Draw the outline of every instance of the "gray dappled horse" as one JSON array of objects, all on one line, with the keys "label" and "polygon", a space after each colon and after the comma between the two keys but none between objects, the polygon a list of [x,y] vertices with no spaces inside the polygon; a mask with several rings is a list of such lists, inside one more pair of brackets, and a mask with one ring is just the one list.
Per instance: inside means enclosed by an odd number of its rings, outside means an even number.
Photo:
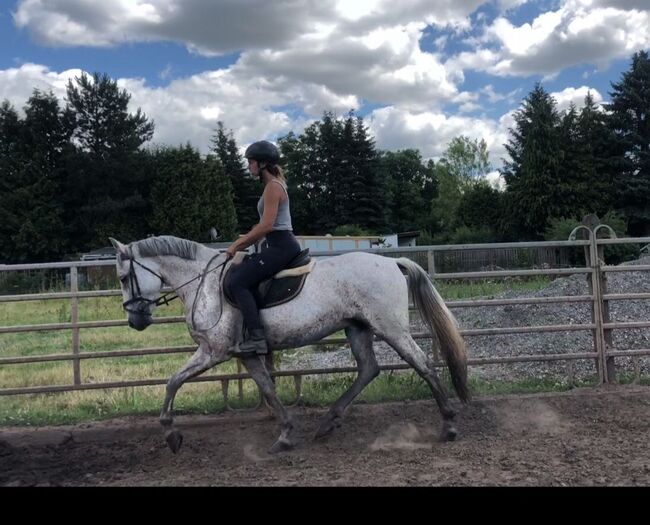
[{"label": "gray dappled horse", "polygon": [[[260,311],[270,350],[278,350],[303,346],[344,329],[359,369],[358,377],[332,406],[320,424],[316,437],[324,436],[340,425],[345,410],[357,395],[378,375],[380,370],[373,351],[373,334],[384,340],[428,383],[442,415],[443,422],[440,440],[453,440],[457,433],[452,420],[455,415],[430,358],[419,347],[409,332],[408,293],[409,289],[423,319],[437,338],[459,399],[466,403],[469,399],[465,346],[454,318],[420,266],[406,258],[393,259],[363,252],[354,252],[319,260],[311,264],[297,296],[287,302]],[[240,310],[224,300],[223,277],[233,262],[218,251],[194,242],[170,236],[159,236],[125,245],[111,238],[117,252],[117,268],[130,327],[143,330],[152,323],[152,311],[166,300],[160,295],[163,284],[169,285],[183,302],[189,333],[199,347],[182,369],[169,379],[160,418],[170,448],[176,453],[182,444],[182,435],[173,426],[172,408],[175,395],[184,382],[231,358],[230,349],[241,341],[243,321]],[[294,447],[292,418],[277,397],[274,384],[262,358],[254,354],[240,358],[279,420],[282,432],[268,452],[276,452]],[[408,282],[399,268],[406,270]]]}]

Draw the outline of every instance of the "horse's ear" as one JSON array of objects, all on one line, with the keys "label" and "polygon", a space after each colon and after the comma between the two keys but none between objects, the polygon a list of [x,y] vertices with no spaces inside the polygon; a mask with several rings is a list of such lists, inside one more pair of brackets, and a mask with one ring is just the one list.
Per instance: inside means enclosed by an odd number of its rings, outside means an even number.
[{"label": "horse's ear", "polygon": [[115,239],[111,237],[109,237],[109,239],[111,243],[116,250],[119,255],[123,258],[128,258],[128,250],[127,246],[126,246]]}]

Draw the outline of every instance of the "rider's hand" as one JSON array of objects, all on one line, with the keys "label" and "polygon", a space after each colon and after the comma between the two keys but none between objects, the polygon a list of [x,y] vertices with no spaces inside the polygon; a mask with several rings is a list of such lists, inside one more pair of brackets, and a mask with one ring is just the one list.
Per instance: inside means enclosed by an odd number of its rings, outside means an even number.
[{"label": "rider's hand", "polygon": [[226,251],[227,258],[229,259],[233,258],[237,250],[236,249],[234,246],[235,245],[231,245]]}]

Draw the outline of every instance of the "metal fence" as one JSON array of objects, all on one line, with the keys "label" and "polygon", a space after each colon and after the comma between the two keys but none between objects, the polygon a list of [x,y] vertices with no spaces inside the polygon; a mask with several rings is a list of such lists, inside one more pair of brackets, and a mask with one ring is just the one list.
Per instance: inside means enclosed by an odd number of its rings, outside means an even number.
[{"label": "metal fence", "polygon": [[[604,247],[610,245],[650,243],[650,238],[598,239],[599,227],[592,230],[581,226],[588,231],[588,239],[562,241],[475,244],[359,250],[394,257],[408,257],[421,264],[435,281],[516,277],[588,275],[589,293],[584,295],[503,299],[483,299],[447,301],[448,308],[561,303],[590,303],[592,314],[591,323],[488,328],[480,329],[462,329],[461,334],[465,337],[511,334],[575,331],[589,331],[593,338],[593,350],[588,352],[473,359],[468,360],[469,366],[521,362],[566,361],[594,359],[600,383],[614,382],[616,378],[615,357],[620,356],[632,356],[636,358],[650,355],[650,349],[616,349],[612,343],[612,330],[650,327],[650,320],[644,319],[631,322],[613,322],[609,317],[609,305],[610,301],[650,299],[650,293],[611,294],[607,290],[607,272],[650,271],[650,265],[607,265],[604,260]],[[79,302],[90,297],[121,296],[121,290],[79,290],[79,268],[100,268],[114,265],[113,261],[77,262],[64,263],[0,265],[0,277],[5,277],[9,273],[30,270],[66,271],[70,291],[45,293],[27,293],[0,295],[0,303],[19,301],[69,299],[71,307],[71,322],[0,327],[0,334],[68,330],[72,331],[72,346],[66,353],[15,357],[0,357],[0,366],[21,364],[69,361],[72,367],[73,384],[64,385],[48,385],[14,388],[0,388],[0,395],[30,394],[166,384],[169,378],[163,378],[91,383],[82,381],[80,369],[82,361],[90,359],[156,355],[195,352],[196,346],[184,346],[118,350],[80,353],[80,332],[93,328],[127,326],[127,319],[80,322],[79,317]],[[435,264],[442,254],[489,250],[495,248],[511,250],[533,249],[555,253],[559,250],[583,250],[585,265],[552,269],[546,265],[540,268],[459,272],[438,272]],[[274,377],[293,376],[296,389],[296,399],[300,399],[303,376],[357,371],[356,367],[331,368],[272,371]],[[240,396],[242,380],[251,378],[239,368],[236,374],[205,375],[191,380],[193,382],[220,381],[227,406],[230,381],[238,381]],[[155,323],[185,323],[183,315],[155,318]],[[344,344],[346,339],[329,337],[313,344],[319,345]],[[382,365],[381,370],[402,370],[411,368],[405,364]],[[326,257],[346,252],[315,252],[314,257]],[[430,334],[423,332],[412,333],[414,339],[430,339]],[[436,361],[436,366],[444,366],[441,362]]]}]

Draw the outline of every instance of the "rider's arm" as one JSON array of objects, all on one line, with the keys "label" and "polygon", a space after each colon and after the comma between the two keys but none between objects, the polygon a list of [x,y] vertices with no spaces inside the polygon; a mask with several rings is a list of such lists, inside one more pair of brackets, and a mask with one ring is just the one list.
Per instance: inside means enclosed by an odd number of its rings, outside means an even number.
[{"label": "rider's arm", "polygon": [[250,232],[236,240],[231,247],[231,252],[243,250],[261,239],[271,232],[277,216],[279,204],[284,195],[282,188],[277,184],[267,184],[263,195],[264,211],[261,221],[257,225],[252,228]]}]

